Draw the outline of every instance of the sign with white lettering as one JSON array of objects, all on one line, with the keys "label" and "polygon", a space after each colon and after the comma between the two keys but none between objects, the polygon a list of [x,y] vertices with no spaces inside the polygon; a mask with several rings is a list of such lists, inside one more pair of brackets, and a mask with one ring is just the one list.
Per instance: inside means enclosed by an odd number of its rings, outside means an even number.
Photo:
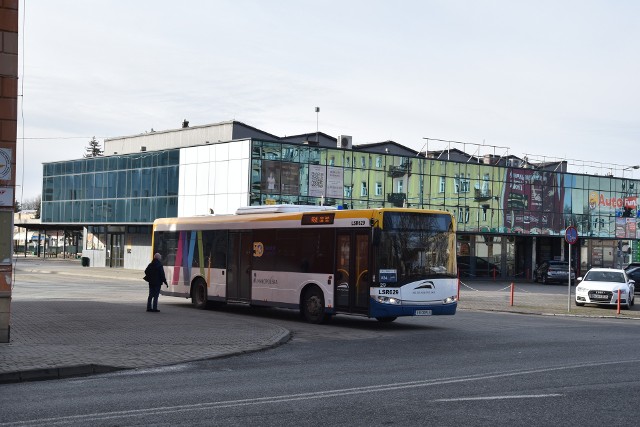
[{"label": "sign with white lettering", "polygon": [[380,269],[379,272],[379,281],[382,282],[389,283],[393,283],[397,282],[397,270],[395,269]]}]

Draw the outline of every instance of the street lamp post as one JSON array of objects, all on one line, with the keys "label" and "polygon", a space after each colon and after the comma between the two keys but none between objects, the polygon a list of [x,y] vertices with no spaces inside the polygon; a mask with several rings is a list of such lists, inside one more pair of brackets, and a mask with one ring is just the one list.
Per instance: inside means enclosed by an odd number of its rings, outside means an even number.
[{"label": "street lamp post", "polygon": [[319,143],[319,117],[320,107],[315,107],[315,110],[317,118],[317,126],[316,139],[316,143],[320,144]]}]

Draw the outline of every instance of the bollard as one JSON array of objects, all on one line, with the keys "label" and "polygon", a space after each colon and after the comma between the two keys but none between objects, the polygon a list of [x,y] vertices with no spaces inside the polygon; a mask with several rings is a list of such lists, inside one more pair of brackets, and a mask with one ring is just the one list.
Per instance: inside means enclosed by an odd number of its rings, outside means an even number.
[{"label": "bollard", "polygon": [[493,272],[493,279],[495,282],[496,278],[496,269],[494,265]]},{"label": "bollard", "polygon": [[620,305],[621,291],[622,290],[618,289],[617,294],[617,314],[620,314]]},{"label": "bollard", "polygon": [[458,270],[457,288],[457,299],[459,302],[460,298],[460,274]]},{"label": "bollard", "polygon": [[526,279],[529,280],[530,280],[530,271],[527,267],[526,272]]},{"label": "bollard", "polygon": [[512,281],[511,286],[511,291],[510,302],[510,306],[513,306],[514,300],[514,284]]}]

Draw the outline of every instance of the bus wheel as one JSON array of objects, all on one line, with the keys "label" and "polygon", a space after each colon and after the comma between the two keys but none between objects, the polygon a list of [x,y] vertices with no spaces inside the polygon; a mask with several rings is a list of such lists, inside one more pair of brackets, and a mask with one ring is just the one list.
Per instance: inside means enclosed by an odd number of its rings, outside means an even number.
[{"label": "bus wheel", "polygon": [[192,303],[196,308],[201,309],[205,309],[207,306],[207,290],[206,283],[202,280],[198,280],[193,284],[192,295]]},{"label": "bus wheel", "polygon": [[376,319],[380,322],[385,323],[389,323],[394,321],[398,318],[397,317],[389,316],[387,317],[376,317]]},{"label": "bus wheel", "polygon": [[307,322],[317,324],[323,323],[326,317],[324,311],[324,300],[322,292],[315,286],[306,291],[302,300],[301,309],[303,316]]}]

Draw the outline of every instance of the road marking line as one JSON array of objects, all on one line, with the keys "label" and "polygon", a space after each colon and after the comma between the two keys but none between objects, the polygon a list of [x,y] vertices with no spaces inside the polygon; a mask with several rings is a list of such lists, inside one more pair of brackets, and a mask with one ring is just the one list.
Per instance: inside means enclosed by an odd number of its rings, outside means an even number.
[{"label": "road marking line", "polygon": [[433,400],[436,402],[451,402],[474,401],[496,400],[517,399],[539,398],[556,397],[562,397],[564,394],[540,394],[536,395],[513,395],[497,396],[475,397],[459,398],[439,399]]},{"label": "road marking line", "polygon": [[234,400],[159,407],[66,416],[45,418],[11,422],[0,422],[0,426],[51,425],[66,424],[70,422],[94,422],[133,417],[167,414],[173,414],[180,412],[203,410],[211,410],[235,407],[309,400],[406,389],[469,382],[553,372],[591,367],[595,367],[628,364],[637,364],[640,359],[631,359],[627,360],[603,362],[592,362],[563,366],[515,371],[497,372],[491,373],[405,382],[322,391]]}]

